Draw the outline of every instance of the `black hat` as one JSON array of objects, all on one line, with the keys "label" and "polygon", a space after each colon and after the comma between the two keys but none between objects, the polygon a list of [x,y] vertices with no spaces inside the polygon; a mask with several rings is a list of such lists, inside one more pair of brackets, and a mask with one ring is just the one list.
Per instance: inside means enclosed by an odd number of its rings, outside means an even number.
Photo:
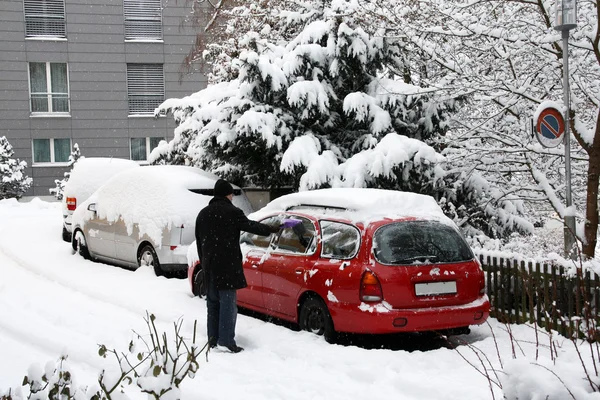
[{"label": "black hat", "polygon": [[231,184],[226,181],[227,180],[222,179],[218,179],[214,187],[214,196],[223,197],[225,197],[231,194],[233,194],[234,190]]}]

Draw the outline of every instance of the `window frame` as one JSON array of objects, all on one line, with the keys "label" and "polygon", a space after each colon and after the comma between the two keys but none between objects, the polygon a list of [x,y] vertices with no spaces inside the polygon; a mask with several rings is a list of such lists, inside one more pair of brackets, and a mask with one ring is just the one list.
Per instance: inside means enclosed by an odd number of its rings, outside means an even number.
[{"label": "window frame", "polygon": [[[165,99],[165,86],[164,63],[126,63],[126,70],[127,93],[128,109],[128,117],[154,117],[154,111]],[[143,107],[136,106],[135,101],[154,101],[158,104],[150,110],[139,110]],[[158,80],[153,81],[148,78],[155,78],[160,79],[160,83]],[[160,66],[160,72],[157,70]]]},{"label": "window frame", "polygon": [[286,213],[284,214],[280,214],[282,222],[290,218],[305,220],[311,223],[313,228],[313,235],[312,239],[304,252],[294,252],[290,250],[279,249],[279,244],[284,230],[281,230],[275,234],[275,237],[272,243],[272,253],[276,253],[281,255],[292,256],[310,256],[315,254],[317,250],[317,237],[319,236],[319,232],[313,220],[307,216]]},{"label": "window frame", "polygon": [[[29,100],[30,116],[70,116],[71,107],[70,106],[70,84],[69,67],[67,62],[34,61],[27,61],[29,93]],[[67,92],[66,93],[60,92],[52,93],[52,75],[51,64],[65,64]],[[32,92],[32,81],[31,64],[45,64],[46,86],[46,92]],[[48,111],[34,111],[32,102],[34,94],[41,95],[46,95],[46,99],[48,108]],[[53,95],[66,95],[68,111],[53,111]]]},{"label": "window frame", "polygon": [[[55,150],[54,141],[55,139],[62,140],[69,140],[69,156],[71,155],[72,143],[72,138],[68,137],[64,137],[60,138],[32,138],[31,142],[32,158],[32,166],[65,166],[69,164],[69,159],[59,162],[55,161]],[[49,140],[50,156],[50,161],[35,161],[35,140]]]},{"label": "window frame", "polygon": [[[47,7],[43,7],[43,3],[36,2],[29,0],[23,0],[24,33],[26,40],[66,40],[67,36],[66,27],[66,9],[64,0],[53,0],[51,4],[45,3]],[[47,24],[53,22],[62,25],[59,29],[60,33],[40,34],[35,34],[29,26],[33,23],[36,18],[40,20],[40,22]],[[49,12],[49,8],[56,13]],[[37,6],[40,10],[34,10]]]},{"label": "window frame", "polygon": [[[159,138],[162,140],[166,140],[166,138],[164,137],[153,136],[151,137],[131,137],[129,142],[130,152],[130,160],[135,161],[139,163],[148,163],[149,156],[153,149],[150,148],[151,140],[151,139],[155,138]],[[134,160],[132,151],[133,149],[132,142],[136,139],[145,139],[145,142],[146,156],[144,160]]]},{"label": "window frame", "polygon": [[[334,220],[326,219],[319,219],[319,233],[321,246],[320,257],[325,259],[348,260],[354,259],[359,253],[361,249],[362,243],[362,233],[360,229],[354,225],[350,223],[342,222]],[[334,223],[347,226],[353,228],[357,233],[357,237],[358,239],[356,248],[354,252],[351,256],[345,257],[334,256],[333,254],[324,254],[325,244],[325,240],[323,237],[323,231],[322,222]]]},{"label": "window frame", "polygon": [[[163,19],[164,21],[162,1],[158,0],[123,0],[124,36],[125,42],[163,42],[164,34]],[[134,29],[142,24],[147,21],[149,28],[158,27],[159,34],[154,36],[149,33],[145,34],[137,35],[134,33],[142,31]],[[145,28],[149,32],[153,29]],[[154,15],[151,11],[155,11]]]}]

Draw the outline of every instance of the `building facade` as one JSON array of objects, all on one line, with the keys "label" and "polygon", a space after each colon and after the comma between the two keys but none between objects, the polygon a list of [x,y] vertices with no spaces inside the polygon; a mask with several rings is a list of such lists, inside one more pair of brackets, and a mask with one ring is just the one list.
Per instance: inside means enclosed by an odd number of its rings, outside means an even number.
[{"label": "building facade", "polygon": [[89,157],[113,157],[131,159],[145,163],[151,150],[162,140],[173,138],[174,122],[171,116],[154,117],[154,109],[167,98],[186,96],[205,87],[206,79],[200,70],[181,77],[179,72],[183,59],[195,41],[196,33],[188,26],[182,28],[182,18],[189,13],[189,4],[182,0],[1,0],[0,5],[0,136],[6,136],[15,151],[14,157],[28,162],[27,175],[33,178],[33,185],[26,196],[49,196],[49,188],[55,187],[55,179],[62,179],[73,145],[78,144],[82,155]]}]

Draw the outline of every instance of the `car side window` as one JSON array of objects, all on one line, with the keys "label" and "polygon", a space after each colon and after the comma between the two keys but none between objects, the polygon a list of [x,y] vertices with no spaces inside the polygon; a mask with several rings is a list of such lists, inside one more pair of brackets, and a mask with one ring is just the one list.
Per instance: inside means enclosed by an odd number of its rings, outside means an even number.
[{"label": "car side window", "polygon": [[[243,232],[240,237],[240,243],[262,248],[267,249],[270,244],[274,234],[267,236],[262,236],[247,232]],[[282,216],[278,215],[264,219],[259,222],[269,225],[277,226],[281,224]]]},{"label": "car side window", "polygon": [[320,224],[322,240],[322,245],[321,256],[325,258],[348,259],[352,258],[357,254],[360,244],[360,232],[357,227],[347,224],[333,221],[321,220]]},{"label": "car side window", "polygon": [[306,254],[314,253],[316,246],[316,242],[315,238],[316,232],[314,225],[309,219],[298,216],[289,216],[285,219],[293,219],[302,221],[299,224],[291,228],[284,228],[280,234],[276,249],[283,252],[288,252]]}]

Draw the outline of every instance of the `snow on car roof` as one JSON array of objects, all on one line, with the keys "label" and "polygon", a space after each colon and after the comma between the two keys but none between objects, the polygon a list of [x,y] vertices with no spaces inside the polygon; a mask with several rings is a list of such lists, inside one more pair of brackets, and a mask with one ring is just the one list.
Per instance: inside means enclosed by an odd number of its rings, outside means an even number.
[{"label": "snow on car roof", "polygon": [[64,198],[69,197],[77,197],[78,202],[84,201],[96,190],[109,179],[116,174],[126,169],[140,166],[134,161],[126,159],[97,157],[91,158],[85,157],[81,157],[74,165],[64,189]]},{"label": "snow on car roof", "polygon": [[331,214],[357,222],[365,222],[379,218],[420,217],[449,221],[433,197],[414,193],[380,189],[360,188],[330,188],[299,192],[279,197],[269,203],[257,213],[253,214],[255,218],[262,215],[279,211],[310,209],[318,214],[326,215]]},{"label": "snow on car roof", "polygon": [[101,218],[105,218],[110,222],[116,222],[121,218],[125,222],[129,234],[133,233],[133,226],[137,223],[141,235],[146,234],[156,243],[161,243],[162,232],[165,227],[193,224],[199,211],[208,204],[213,197],[190,191],[190,189],[212,189],[218,177],[214,175],[194,167],[179,166],[146,166],[124,171],[110,179],[107,183],[97,190],[82,206],[77,208],[73,216],[75,224],[80,225],[93,217],[93,213],[87,211],[87,206],[91,203],[96,203],[97,215]]}]

